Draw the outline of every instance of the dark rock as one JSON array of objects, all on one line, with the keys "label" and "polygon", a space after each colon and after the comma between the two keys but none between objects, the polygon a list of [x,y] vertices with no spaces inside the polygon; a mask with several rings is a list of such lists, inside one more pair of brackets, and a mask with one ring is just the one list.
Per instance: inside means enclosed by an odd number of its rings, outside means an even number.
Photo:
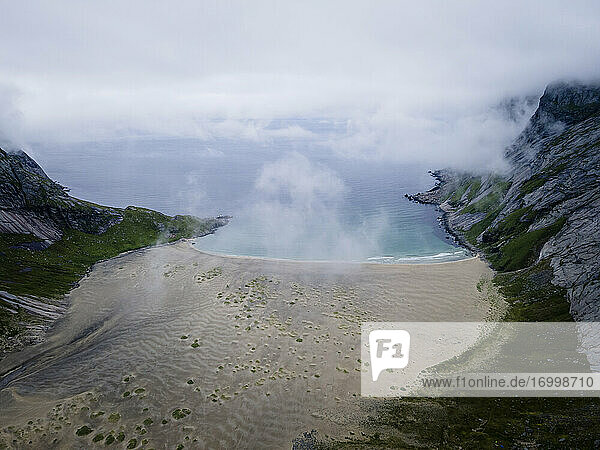
[{"label": "dark rock", "polygon": [[65,187],[49,179],[40,166],[23,151],[13,151],[8,153],[0,149],[0,233],[11,233],[30,234],[43,240],[54,241],[59,240],[65,227],[84,232],[99,234],[123,219],[118,209],[101,207],[69,196]]},{"label": "dark rock", "polygon": [[37,241],[33,242],[21,243],[20,244],[13,246],[9,248],[25,249],[33,251],[40,251],[45,249],[49,247],[52,243],[51,241]]},{"label": "dark rock", "polygon": [[310,432],[305,432],[300,436],[294,439],[292,445],[292,450],[315,450],[319,448],[319,442],[316,436],[318,431],[313,430]]}]

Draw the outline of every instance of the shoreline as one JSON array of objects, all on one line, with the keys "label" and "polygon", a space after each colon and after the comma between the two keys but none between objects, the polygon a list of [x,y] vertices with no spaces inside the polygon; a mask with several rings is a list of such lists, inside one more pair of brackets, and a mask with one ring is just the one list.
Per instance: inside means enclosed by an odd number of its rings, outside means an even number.
[{"label": "shoreline", "polygon": [[429,190],[412,194],[406,192],[404,195],[408,200],[418,204],[429,205],[433,205],[437,207],[441,213],[440,222],[444,231],[452,237],[457,245],[475,255],[477,255],[491,267],[490,263],[481,250],[466,239],[461,232],[452,227],[449,220],[450,206],[446,202],[442,202],[441,196],[444,191],[444,188],[451,184],[455,177],[451,171],[443,169],[442,170],[428,171],[431,177],[435,178],[435,185]]},{"label": "shoreline", "polygon": [[[215,233],[218,227],[193,237],[187,238],[181,238],[175,241],[153,244],[123,252],[117,255],[94,262],[77,281],[73,283],[71,289],[60,299],[56,301],[62,305],[60,316],[51,319],[45,318],[39,322],[27,327],[22,334],[8,338],[3,344],[2,352],[0,356],[0,361],[4,360],[7,356],[42,343],[46,340],[46,336],[63,316],[69,312],[71,306],[68,299],[72,291],[80,286],[81,281],[88,277],[96,265],[113,259],[117,259],[132,253],[146,251],[153,248],[172,245],[176,245],[181,242],[185,242],[194,250],[208,255],[264,261],[283,262],[294,262],[310,264],[349,265],[358,266],[362,265],[403,266],[434,265],[448,264],[478,258],[488,263],[481,253],[450,228],[447,219],[447,213],[441,208],[442,213],[440,220],[445,231],[453,237],[458,248],[466,252],[464,257],[442,261],[415,260],[414,262],[395,262],[391,263],[370,261],[302,260],[256,256],[227,254],[202,250],[195,247],[195,240]],[[229,220],[232,216],[218,216],[216,220]],[[416,200],[407,195],[408,199],[420,203],[428,203],[423,201]],[[429,192],[439,189],[439,185],[435,185]],[[414,258],[427,258],[432,256],[428,255]],[[441,181],[433,172],[432,174],[436,180]]]},{"label": "shoreline", "polygon": [[[344,267],[354,272],[362,267],[377,270],[392,271],[396,269],[421,268],[461,264],[478,261],[485,263],[490,272],[494,273],[487,261],[478,254],[456,260],[426,263],[383,263],[364,261],[334,261],[312,260],[300,260],[242,255],[229,255],[197,249],[192,243],[198,238],[182,238],[176,241],[155,244],[127,251],[113,257],[101,260],[93,264],[71,289],[61,300],[64,305],[63,311],[58,317],[47,321],[43,331],[37,336],[37,340],[32,344],[27,344],[17,350],[4,353],[0,361],[5,361],[9,358],[14,357],[33,348],[46,343],[48,335],[52,333],[54,328],[60,324],[70,312],[73,305],[70,299],[73,293],[81,287],[81,283],[89,277],[97,267],[107,263],[112,264],[130,256],[142,255],[155,249],[171,248],[190,250],[201,255],[227,260],[238,260],[250,263],[260,263],[285,266],[295,266],[301,269],[313,269],[320,266],[324,269],[334,269],[344,271]],[[22,367],[15,366],[0,374],[0,379],[21,368]],[[38,356],[38,355],[23,360],[22,364]]]},{"label": "shoreline", "polygon": [[284,263],[291,262],[308,264],[343,265],[359,266],[363,265],[386,266],[400,266],[437,265],[455,263],[477,258],[485,260],[481,255],[463,247],[463,250],[469,251],[471,255],[456,260],[406,263],[384,263],[369,261],[347,261],[325,260],[297,260],[293,259],[243,255],[231,255],[197,249],[194,244],[195,240],[215,233],[218,229],[213,229],[208,232],[191,238],[182,238],[177,241],[158,243],[126,251],[112,257],[99,260],[92,264],[78,280],[74,283],[72,287],[59,301],[63,308],[59,316],[51,319],[47,318],[40,323],[32,326],[32,332],[25,331],[22,335],[13,338],[15,342],[4,343],[3,352],[0,356],[0,362],[10,355],[36,345],[42,344],[46,339],[46,335],[51,332],[56,323],[68,313],[71,305],[69,299],[72,291],[80,286],[81,281],[88,277],[96,265],[112,260],[116,260],[128,255],[166,246],[176,245],[184,242],[195,251],[209,255],[219,257],[237,258],[250,260],[280,262]]},{"label": "shoreline", "polygon": [[[196,248],[192,242],[195,239],[183,239],[179,241],[188,242],[192,249],[201,253],[212,256],[233,258],[248,259],[252,259],[277,262],[291,262],[313,264],[357,265],[393,266],[409,266],[422,265],[427,266],[431,265],[455,263],[476,258],[482,259],[479,254],[471,252],[467,249],[463,249],[470,252],[471,256],[466,257],[453,260],[444,261],[422,262],[406,263],[408,262],[398,263],[383,263],[366,260],[362,261],[327,260],[304,260],[285,258],[279,258],[262,256],[240,255],[215,252]],[[431,256],[425,256],[421,258],[426,258]]]}]

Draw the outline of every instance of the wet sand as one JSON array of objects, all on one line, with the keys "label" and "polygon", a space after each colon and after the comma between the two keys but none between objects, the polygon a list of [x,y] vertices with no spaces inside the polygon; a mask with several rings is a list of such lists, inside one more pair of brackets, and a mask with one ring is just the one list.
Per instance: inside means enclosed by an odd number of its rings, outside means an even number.
[{"label": "wet sand", "polygon": [[360,400],[360,323],[368,321],[481,321],[496,316],[498,306],[476,288],[481,279],[491,277],[491,270],[478,258],[428,265],[399,265],[303,262],[211,255],[194,250],[187,241],[130,253],[98,264],[70,295],[70,310],[49,333],[47,342],[10,356],[0,363],[0,445],[42,448],[81,448],[109,444],[174,448],[181,443],[187,448],[230,448],[236,446],[255,448],[285,448],[304,431],[319,430],[320,435],[343,436],[351,423],[357,434],[364,400]]}]

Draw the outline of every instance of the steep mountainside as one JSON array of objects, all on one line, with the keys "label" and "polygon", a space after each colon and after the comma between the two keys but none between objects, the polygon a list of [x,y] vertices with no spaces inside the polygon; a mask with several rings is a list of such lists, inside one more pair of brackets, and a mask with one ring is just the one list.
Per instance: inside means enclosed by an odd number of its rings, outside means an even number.
[{"label": "steep mountainside", "polygon": [[89,233],[102,233],[112,225],[121,221],[123,216],[115,209],[104,208],[70,197],[65,188],[49,179],[40,166],[23,151],[8,153],[0,149],[0,233],[16,233],[31,234],[38,238],[49,241],[59,240],[65,227]]},{"label": "steep mountainside", "polygon": [[[523,304],[555,308],[548,303],[550,297],[555,299],[566,293],[572,316],[578,320],[600,320],[600,140],[600,83],[584,84],[576,82],[560,82],[549,85],[540,99],[538,107],[527,126],[505,153],[511,168],[506,175],[478,175],[441,171],[433,173],[440,183],[429,192],[408,197],[415,201],[441,204],[448,228],[473,247],[483,252],[496,270],[513,274],[498,279]],[[552,319],[552,311],[548,311],[548,319]]]}]

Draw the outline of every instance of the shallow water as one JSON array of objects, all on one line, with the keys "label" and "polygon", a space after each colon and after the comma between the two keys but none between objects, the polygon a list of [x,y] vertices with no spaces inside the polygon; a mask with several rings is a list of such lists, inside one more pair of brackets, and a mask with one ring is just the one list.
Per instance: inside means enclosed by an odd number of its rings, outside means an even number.
[{"label": "shallow water", "polygon": [[425,166],[350,159],[336,155],[326,144],[332,133],[343,133],[338,125],[324,121],[304,122],[300,125],[314,133],[311,137],[298,139],[272,138],[263,141],[216,139],[133,138],[114,141],[56,145],[42,144],[32,145],[31,152],[51,177],[70,187],[72,195],[102,204],[117,206],[137,205],[175,214],[188,213],[203,216],[226,214],[235,216],[230,225],[196,244],[200,249],[228,254],[311,260],[329,260],[391,262],[426,262],[459,259],[465,257],[465,251],[455,246],[437,223],[438,211],[433,206],[413,204],[404,198],[404,194],[427,190],[434,184]]}]

